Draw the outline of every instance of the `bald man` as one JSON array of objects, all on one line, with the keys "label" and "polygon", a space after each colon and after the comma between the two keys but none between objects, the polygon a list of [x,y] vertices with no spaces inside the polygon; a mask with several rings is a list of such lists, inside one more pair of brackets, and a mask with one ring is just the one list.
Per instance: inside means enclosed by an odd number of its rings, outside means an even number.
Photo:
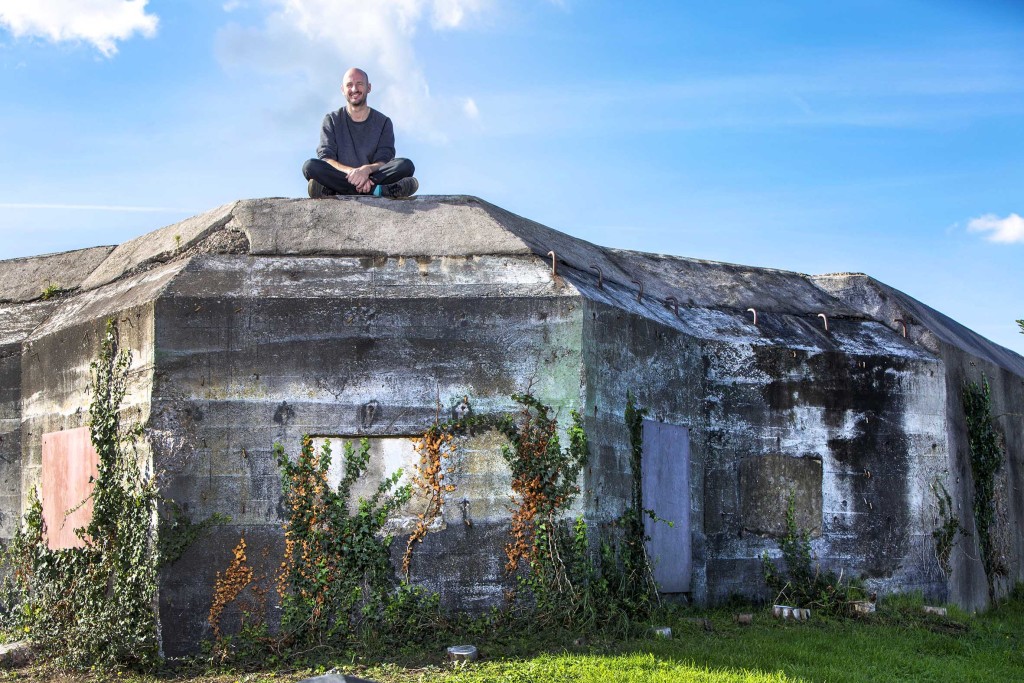
[{"label": "bald man", "polygon": [[392,198],[408,198],[418,191],[418,181],[413,177],[414,165],[409,159],[395,158],[395,142],[391,119],[367,105],[367,98],[372,88],[365,70],[353,67],[344,74],[342,92],[346,99],[346,106],[325,116],[322,127],[316,159],[309,159],[303,166],[303,174],[308,182],[308,192],[310,199],[338,195],[371,195]]}]

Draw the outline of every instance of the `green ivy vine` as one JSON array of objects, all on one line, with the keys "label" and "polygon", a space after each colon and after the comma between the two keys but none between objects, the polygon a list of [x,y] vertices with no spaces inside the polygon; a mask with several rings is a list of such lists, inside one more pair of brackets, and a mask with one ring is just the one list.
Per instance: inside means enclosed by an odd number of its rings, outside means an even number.
[{"label": "green ivy vine", "polygon": [[512,574],[525,564],[525,571],[519,574],[520,585],[533,603],[537,617],[543,622],[577,623],[582,616],[591,574],[588,562],[585,526],[582,521],[570,530],[562,518],[580,493],[578,479],[588,457],[588,447],[581,416],[575,411],[571,412],[572,423],[567,432],[569,443],[564,449],[558,435],[558,423],[550,408],[527,392],[511,396],[520,406],[519,414],[499,423],[499,429],[510,443],[501,450],[512,475],[513,503],[509,542],[506,546],[506,570]]},{"label": "green ivy vine", "polygon": [[624,511],[618,522],[623,532],[617,560],[612,564],[605,560],[606,572],[617,577],[620,585],[618,592],[633,610],[648,610],[657,599],[658,594],[646,548],[647,537],[644,526],[646,518],[659,521],[654,511],[645,507],[642,488],[643,422],[648,413],[648,409],[638,407],[631,392],[627,392],[625,411],[624,415],[630,438],[630,457],[631,495],[630,504]]},{"label": "green ivy vine", "polygon": [[372,496],[358,500],[353,514],[349,505],[353,487],[367,469],[370,458],[370,441],[362,438],[359,450],[346,443],[342,457],[343,475],[336,489],[329,484],[328,473],[332,457],[329,441],[316,450],[311,437],[304,436],[300,455],[292,462],[279,443],[274,447],[281,476],[286,517],[285,532],[285,556],[278,584],[282,607],[281,640],[287,646],[312,646],[342,641],[355,629],[378,614],[384,613],[394,594],[394,573],[389,550],[393,537],[383,531],[388,518],[411,498],[410,485],[398,486],[401,470],[381,480]]},{"label": "green ivy vine", "polygon": [[987,378],[983,377],[981,385],[969,382],[963,386],[962,397],[967,427],[971,466],[974,482],[974,503],[973,510],[990,596],[995,596],[995,576],[1006,576],[1008,571],[1003,552],[994,538],[996,519],[996,494],[997,476],[1002,466],[1004,455],[1002,440],[995,428],[991,412],[991,392]]},{"label": "green ivy vine", "polygon": [[61,667],[150,668],[158,661],[158,633],[155,606],[159,557],[155,535],[154,520],[158,496],[153,478],[141,470],[135,448],[142,426],[122,426],[120,409],[127,387],[130,354],[118,348],[117,327],[109,320],[102,341],[98,360],[91,364],[89,424],[92,444],[99,456],[98,475],[92,482],[92,518],[84,528],[74,530],[85,546],[79,548],[51,550],[46,544],[41,504],[34,490],[31,496],[29,509],[6,555],[10,578],[7,583],[5,627],[29,640],[48,658]]},{"label": "green ivy vine", "polygon": [[937,526],[931,533],[935,543],[937,562],[944,573],[948,575],[951,570],[950,559],[955,543],[956,534],[964,532],[955,511],[952,498],[945,486],[939,480],[932,483],[932,488],[936,498],[936,504],[938,509]]}]

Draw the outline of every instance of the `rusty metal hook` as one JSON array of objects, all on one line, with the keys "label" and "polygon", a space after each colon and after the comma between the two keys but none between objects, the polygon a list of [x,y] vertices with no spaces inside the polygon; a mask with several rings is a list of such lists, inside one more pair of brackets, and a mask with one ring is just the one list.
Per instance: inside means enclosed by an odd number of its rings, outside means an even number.
[{"label": "rusty metal hook", "polygon": [[631,281],[639,286],[639,291],[637,295],[637,299],[638,303],[641,302],[643,295],[644,290],[644,286],[642,282],[636,279],[631,279]]},{"label": "rusty metal hook", "polygon": [[552,250],[546,254],[551,257],[552,263],[552,276],[557,276],[557,258],[555,252]]},{"label": "rusty metal hook", "polygon": [[758,321],[758,315],[756,309],[752,308],[745,309],[753,314],[753,325],[757,327]]},{"label": "rusty metal hook", "polygon": [[907,338],[907,325],[905,320],[901,318],[897,319],[894,319],[893,322],[902,325],[902,333],[904,338]]},{"label": "rusty metal hook", "polygon": [[601,268],[596,265],[591,264],[589,267],[590,270],[596,271],[598,278],[598,288],[603,290],[603,273]]},{"label": "rusty metal hook", "polygon": [[823,313],[820,313],[816,316],[822,318],[824,322],[824,328],[827,333],[829,331],[828,320],[827,316]]},{"label": "rusty metal hook", "polygon": [[677,318],[679,317],[678,306],[678,301],[676,297],[672,296],[668,296],[665,300],[666,304],[670,303],[673,305],[674,313]]}]

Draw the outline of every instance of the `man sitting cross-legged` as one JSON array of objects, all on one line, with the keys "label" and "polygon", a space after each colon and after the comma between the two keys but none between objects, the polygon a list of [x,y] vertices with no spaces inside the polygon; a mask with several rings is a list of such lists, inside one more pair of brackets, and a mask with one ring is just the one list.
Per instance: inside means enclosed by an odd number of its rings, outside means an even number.
[{"label": "man sitting cross-legged", "polygon": [[309,159],[303,166],[303,175],[308,181],[308,193],[311,198],[339,195],[369,194],[393,198],[409,197],[418,190],[418,181],[413,177],[414,165],[409,159],[395,158],[395,146],[393,126],[390,118],[367,106],[367,97],[372,87],[364,70],[352,67],[345,73],[342,88],[347,102],[346,106],[325,116],[322,127],[316,159]]}]

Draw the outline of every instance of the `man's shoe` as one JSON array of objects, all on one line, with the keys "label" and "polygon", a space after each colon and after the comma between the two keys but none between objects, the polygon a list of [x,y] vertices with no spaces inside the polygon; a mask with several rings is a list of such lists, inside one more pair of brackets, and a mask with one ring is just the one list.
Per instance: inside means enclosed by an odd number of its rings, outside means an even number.
[{"label": "man's shoe", "polygon": [[309,179],[307,188],[309,198],[316,199],[331,196],[336,194],[314,179]]},{"label": "man's shoe", "polygon": [[390,184],[381,186],[381,196],[394,199],[410,197],[418,191],[419,185],[418,181],[413,177],[409,177]]}]

